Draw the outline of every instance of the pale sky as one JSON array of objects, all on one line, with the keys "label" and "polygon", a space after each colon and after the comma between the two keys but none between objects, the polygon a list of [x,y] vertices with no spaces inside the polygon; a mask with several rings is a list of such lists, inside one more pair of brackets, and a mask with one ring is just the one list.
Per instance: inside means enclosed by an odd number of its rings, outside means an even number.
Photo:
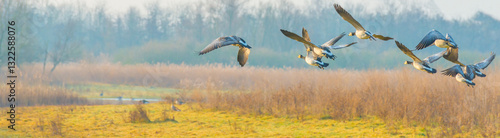
[{"label": "pale sky", "polygon": [[[293,10],[300,13],[309,12],[314,9],[327,8],[333,8],[332,3],[338,3],[354,14],[374,15],[372,14],[386,14],[389,12],[394,12],[399,14],[404,13],[410,10],[420,10],[429,16],[441,15],[448,20],[457,20],[461,21],[466,20],[474,16],[479,10],[490,15],[495,19],[500,21],[500,0],[338,0],[334,1],[330,0],[235,0],[241,5],[245,5],[240,9],[249,13],[247,14],[256,14],[258,17],[259,12],[258,8],[263,7],[284,8]],[[58,5],[70,3],[83,3],[89,7],[105,4],[108,12],[112,14],[122,14],[126,12],[128,8],[133,6],[139,9],[144,16],[145,14],[145,5],[149,3],[158,2],[161,7],[168,10],[177,11],[189,10],[200,11],[216,7],[221,5],[219,0],[54,0],[49,2]],[[285,1],[291,4],[286,7],[279,3]],[[356,13],[352,11],[353,8],[362,10]],[[206,6],[210,8],[199,8],[199,6]]]}]

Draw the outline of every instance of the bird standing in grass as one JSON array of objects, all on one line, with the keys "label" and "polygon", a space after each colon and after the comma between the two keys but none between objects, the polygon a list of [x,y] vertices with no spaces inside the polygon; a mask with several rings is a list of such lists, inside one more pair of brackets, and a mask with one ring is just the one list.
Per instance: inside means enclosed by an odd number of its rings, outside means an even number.
[{"label": "bird standing in grass", "polygon": [[373,34],[370,32],[364,29],[361,24],[354,19],[350,14],[339,5],[338,4],[334,4],[334,7],[337,12],[343,19],[351,24],[356,30],[357,31],[349,33],[349,36],[354,36],[354,35],[360,39],[364,39],[377,40],[374,38],[377,38],[385,41],[393,39],[393,38],[375,34]]},{"label": "bird standing in grass", "polygon": [[239,49],[237,59],[242,68],[246,63],[247,62],[251,47],[241,38],[236,36],[229,36],[227,37],[220,37],[215,40],[204,48],[204,49],[199,52],[199,55],[202,55],[207,53],[218,48],[226,46],[231,45],[239,47]]},{"label": "bird standing in grass", "polygon": [[174,106],[174,104],[171,104],[171,107],[173,111],[181,111],[181,110]]}]

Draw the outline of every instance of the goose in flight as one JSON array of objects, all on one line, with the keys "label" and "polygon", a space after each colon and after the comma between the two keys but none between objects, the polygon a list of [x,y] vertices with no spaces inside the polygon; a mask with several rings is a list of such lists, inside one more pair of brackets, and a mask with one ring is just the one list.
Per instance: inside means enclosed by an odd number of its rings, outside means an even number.
[{"label": "goose in flight", "polygon": [[[312,66],[316,66],[320,68],[321,69],[323,69],[329,65],[328,63],[325,63],[321,61],[321,55],[315,53],[313,47],[317,47],[315,44],[313,44],[302,37],[301,37],[294,33],[281,29],[281,32],[286,36],[297,41],[304,43],[305,49],[306,47],[307,54],[306,56],[300,55],[297,57],[305,60],[305,62]],[[307,33],[303,31],[303,35],[307,35],[307,38],[309,38]],[[329,56],[327,55],[322,55],[327,57]],[[323,54],[323,50],[321,53]],[[318,47],[320,50],[321,48]]]},{"label": "goose in flight", "polygon": [[446,34],[446,36],[442,35],[441,33],[434,29],[433,29],[420,41],[415,50],[420,50],[429,46],[434,45],[441,48],[457,48],[457,44],[456,44],[451,36],[452,35]]},{"label": "goose in flight", "polygon": [[334,4],[335,9],[340,16],[345,20],[351,24],[356,30],[357,31],[349,33],[349,36],[353,36],[354,35],[358,37],[360,39],[366,39],[375,40],[375,38],[377,38],[385,41],[393,39],[393,38],[375,34],[370,33],[370,32],[365,30],[358,21],[357,21],[345,10],[339,5],[338,4]]},{"label": "goose in flight", "polygon": [[475,78],[475,74],[471,65],[465,66],[462,70],[462,66],[458,65],[454,65],[453,67],[446,69],[442,71],[442,74],[448,76],[455,77],[458,82],[463,82],[467,84],[469,86],[475,86],[475,83],[471,81]]},{"label": "goose in flight", "polygon": [[239,47],[239,49],[237,59],[242,68],[246,63],[247,62],[251,47],[241,38],[236,36],[229,36],[227,37],[220,37],[216,39],[211,43],[204,48],[204,49],[199,52],[199,55],[202,55],[207,53],[218,48],[226,46],[231,45]]},{"label": "goose in flight", "polygon": [[446,50],[439,53],[437,53],[428,57],[423,60],[421,60],[412,53],[406,46],[401,43],[397,41],[395,41],[396,44],[399,49],[413,60],[414,61],[405,61],[404,65],[405,64],[409,64],[413,65],[413,67],[419,70],[425,71],[428,73],[436,73],[436,71],[435,69],[430,67],[429,64],[430,64],[436,61],[443,56],[446,52]]},{"label": "goose in flight", "polygon": [[310,42],[310,39],[307,31],[303,27],[302,33],[304,37],[300,37],[300,36],[294,33],[290,32],[286,30],[280,29],[283,34],[288,37],[295,40],[303,43],[306,48],[306,50],[309,49],[320,58],[324,57],[332,59],[335,59],[335,57],[331,52],[329,49],[339,49],[343,48],[348,47],[356,43],[356,42],[351,43],[346,45],[342,45],[334,46],[335,43],[342,38],[345,34],[343,36],[342,34],[337,37],[330,40],[320,46],[318,46]]},{"label": "goose in flight", "polygon": [[311,49],[312,48],[306,48],[307,54],[306,56],[300,55],[297,57],[303,59],[307,62],[305,63],[307,63],[312,66],[316,66],[321,69],[323,69],[329,65],[329,63],[322,62],[320,58],[315,54],[314,53]]},{"label": "goose in flight", "polygon": [[[319,55],[320,58],[325,57],[335,60],[336,56],[332,54],[330,50],[328,49],[332,49],[335,50],[344,48],[348,47],[357,43],[358,42],[353,42],[349,44],[341,45],[335,45],[334,47],[334,44],[338,42],[341,38],[345,36],[345,33],[341,33],[340,35],[326,42],[320,46],[317,46],[313,47],[313,52],[318,55]],[[302,35],[305,40],[309,42],[311,42],[309,35],[306,29],[304,27],[302,30]],[[286,32],[281,31],[285,34],[286,33],[292,33],[287,31]],[[292,36],[293,34],[294,33],[286,35],[287,36]],[[304,45],[307,49],[307,44],[304,43]]]}]

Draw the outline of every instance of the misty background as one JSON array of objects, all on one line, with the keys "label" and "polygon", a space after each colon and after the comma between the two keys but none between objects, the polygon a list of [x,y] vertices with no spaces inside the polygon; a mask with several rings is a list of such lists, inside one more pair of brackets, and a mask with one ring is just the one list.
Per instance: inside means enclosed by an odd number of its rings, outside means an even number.
[{"label": "misty background", "polygon": [[[403,1],[385,0],[370,2],[363,5],[363,1],[287,1],[283,0],[271,1],[220,0],[210,1],[204,0],[182,1],[147,1],[139,4],[117,8],[112,1],[96,1],[89,3],[78,1],[67,2],[63,1],[26,1],[0,0],[0,44],[6,45],[8,21],[16,21],[16,63],[22,69],[23,65],[35,63],[47,63],[45,70],[57,70],[57,65],[73,62],[134,64],[151,63],[183,64],[192,65],[218,63],[237,66],[237,47],[227,47],[216,50],[199,57],[198,52],[215,39],[222,36],[236,35],[242,37],[252,47],[247,66],[266,67],[316,68],[308,65],[302,60],[297,58],[297,54],[305,54],[305,49],[302,44],[284,36],[278,29],[283,29],[300,34],[303,26],[308,30],[313,43],[321,44],[342,33],[354,32],[354,28],[340,17],[333,7],[333,3],[338,3],[342,6],[370,32],[392,37],[413,49],[430,30],[435,29],[443,34],[450,33],[459,47],[459,60],[466,64],[472,64],[487,58],[491,52],[499,53],[498,43],[500,32],[500,22],[499,18],[479,10],[480,6],[470,5],[478,11],[453,17],[453,13],[445,14],[451,10],[438,6],[443,2],[425,1]],[[334,61],[327,59],[322,60],[331,64],[327,69],[345,68],[362,70],[371,68],[388,69],[405,66],[403,62],[411,59],[402,53],[392,41],[377,41],[361,40],[355,37],[346,36],[336,44],[358,43],[348,48],[332,51],[338,58]],[[433,46],[414,53],[422,59],[443,49]],[[432,65],[440,70],[453,64],[442,59]],[[0,48],[1,65],[6,65],[7,48]],[[451,5],[446,8],[463,6],[464,4]],[[492,64],[499,64],[498,59]]]}]

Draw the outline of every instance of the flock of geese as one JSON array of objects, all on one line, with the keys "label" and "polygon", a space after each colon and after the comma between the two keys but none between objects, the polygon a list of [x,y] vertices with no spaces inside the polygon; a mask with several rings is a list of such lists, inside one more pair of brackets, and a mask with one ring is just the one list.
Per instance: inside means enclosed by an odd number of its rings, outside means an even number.
[{"label": "flock of geese", "polygon": [[[449,34],[444,35],[433,29],[421,40],[414,50],[410,50],[406,46],[395,40],[396,45],[401,51],[412,59],[412,61],[405,61],[404,64],[412,65],[416,69],[432,74],[438,72],[429,65],[442,57],[456,65],[442,71],[442,74],[448,76],[455,77],[457,81],[465,83],[469,86],[473,86],[476,84],[472,81],[476,76],[483,77],[487,76],[479,70],[484,69],[492,62],[496,54],[492,52],[491,56],[480,62],[469,65],[462,64],[458,59],[458,46]],[[286,30],[280,29],[285,36],[291,39],[295,40],[304,44],[306,51],[306,56],[300,54],[298,58],[304,59],[306,63],[312,66],[316,66],[322,69],[330,64],[320,61],[323,57],[334,60],[337,58],[330,50],[335,50],[349,47],[350,46],[356,44],[356,42],[342,45],[336,45],[334,44],[347,34],[342,33],[338,36],[328,41],[321,45],[316,45],[311,42],[309,35],[306,29],[302,27],[302,36]],[[239,47],[237,59],[240,65],[243,67],[248,59],[251,47],[245,42],[245,40],[237,36],[228,36],[226,37],[219,37],[199,52],[199,56],[205,54],[213,50],[226,46],[231,45]],[[334,4],[334,8],[340,16],[354,27],[356,31],[348,34],[350,36],[355,36],[360,39],[365,39],[374,40],[378,39],[386,41],[393,39],[393,38],[372,33],[364,29],[361,24],[354,19],[351,15],[338,4]],[[445,48],[446,50],[432,55],[422,60],[415,56],[412,51],[420,50],[428,47],[434,45],[440,48]]]}]

